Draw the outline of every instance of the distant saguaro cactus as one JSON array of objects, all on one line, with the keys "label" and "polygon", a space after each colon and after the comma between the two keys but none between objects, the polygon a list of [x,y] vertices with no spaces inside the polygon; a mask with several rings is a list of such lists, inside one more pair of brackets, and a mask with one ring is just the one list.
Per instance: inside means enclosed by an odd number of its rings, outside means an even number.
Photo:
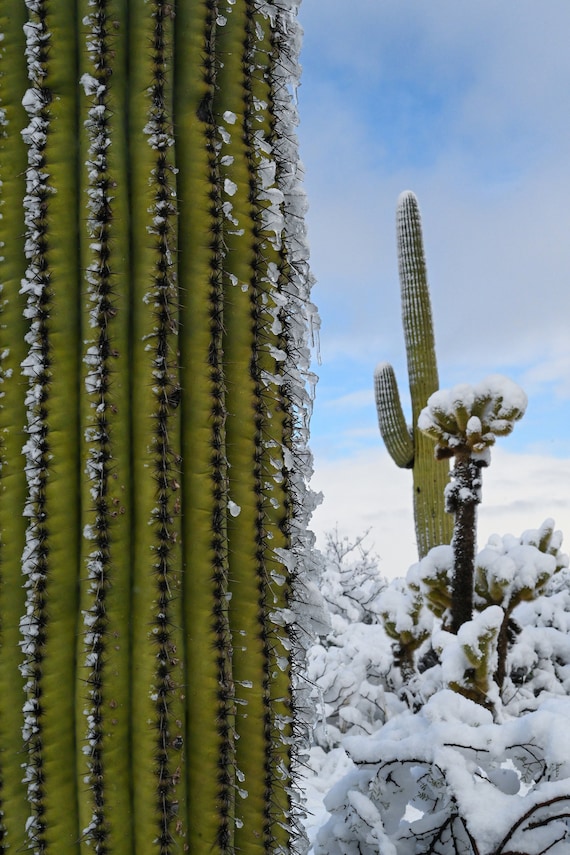
[{"label": "distant saguaro cactus", "polygon": [[85,851],[111,855],[292,852],[295,711],[292,672],[296,652],[294,582],[305,535],[307,462],[309,285],[292,90],[297,84],[300,31],[296,19],[298,0],[79,0],[24,0],[0,8],[0,851],[69,855]]},{"label": "distant saguaro cactus", "polygon": [[412,409],[411,428],[407,423],[402,408],[394,371],[389,363],[380,363],[375,370],[375,394],[380,431],[388,452],[399,467],[412,469],[414,513],[419,558],[423,558],[432,547],[451,541],[453,520],[444,512],[443,491],[447,482],[447,469],[435,462],[432,443],[416,428],[418,418],[429,397],[439,386],[431,306],[422,236],[420,212],[416,196],[408,190],[399,197],[397,209],[397,238],[403,326],[406,348]]}]

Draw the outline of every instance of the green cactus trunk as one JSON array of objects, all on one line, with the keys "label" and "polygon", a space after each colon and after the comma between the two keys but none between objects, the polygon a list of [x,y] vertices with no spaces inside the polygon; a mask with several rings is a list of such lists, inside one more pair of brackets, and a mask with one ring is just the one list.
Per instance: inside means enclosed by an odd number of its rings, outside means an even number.
[{"label": "green cactus trunk", "polygon": [[294,849],[295,659],[298,653],[294,588],[306,526],[308,332],[312,311],[294,128],[299,36],[296,0],[263,4],[244,0],[84,0],[28,0],[0,12],[0,731],[0,853],[27,849],[37,853],[282,853]]},{"label": "green cactus trunk", "polygon": [[448,477],[448,468],[436,462],[432,442],[417,429],[417,420],[429,397],[439,386],[431,306],[418,201],[410,191],[401,194],[397,210],[397,237],[403,326],[407,357],[412,413],[411,428],[407,425],[401,404],[393,368],[387,363],[379,364],[375,372],[375,395],[380,431],[388,452],[399,467],[412,469],[414,515],[418,553],[421,560],[432,547],[450,542],[453,530],[453,519],[446,513],[443,495]]}]

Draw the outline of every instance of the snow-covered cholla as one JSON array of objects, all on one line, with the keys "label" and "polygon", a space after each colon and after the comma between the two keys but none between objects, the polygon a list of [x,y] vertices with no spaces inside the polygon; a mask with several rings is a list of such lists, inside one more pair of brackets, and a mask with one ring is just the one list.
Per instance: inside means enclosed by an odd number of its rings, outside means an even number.
[{"label": "snow-covered cholla", "polygon": [[450,626],[455,633],[473,615],[473,579],[476,544],[476,509],[481,500],[481,469],[490,464],[490,447],[495,444],[496,437],[508,435],[513,429],[514,423],[524,415],[528,399],[523,390],[511,380],[500,375],[491,375],[474,387],[464,384],[433,393],[419,416],[418,429],[435,441],[435,457],[441,461],[453,456],[454,464],[450,482],[445,489],[445,508],[454,518],[452,543],[454,558],[454,571],[451,585],[452,595]]},{"label": "snow-covered cholla", "polygon": [[[472,561],[470,617],[454,622],[454,581],[458,570],[455,544],[437,546],[409,569],[406,577],[386,583],[366,553],[356,554],[332,537],[323,561],[321,592],[332,604],[330,629],[321,621],[321,635],[310,652],[309,670],[320,715],[306,780],[312,855],[535,855],[567,853],[570,836],[570,745],[567,738],[570,715],[570,570],[554,520],[546,520],[539,529],[525,531],[520,537],[494,535]],[[526,396],[516,385],[494,375],[475,388],[464,386],[432,396],[420,425],[437,434],[439,452],[488,463],[494,437],[508,434],[526,406]],[[447,504],[455,512],[460,497]],[[349,572],[353,573],[354,590],[350,593]]]},{"label": "snow-covered cholla", "polygon": [[528,402],[525,392],[509,378],[497,374],[489,376],[474,386],[467,384],[459,384],[448,390],[439,390],[431,395],[418,420],[418,427],[436,442],[436,457],[441,458],[454,456],[463,449],[489,464],[489,450],[497,438],[511,434],[515,422],[523,416]]},{"label": "snow-covered cholla", "polygon": [[[309,652],[309,675],[320,714],[307,777],[308,827],[314,855],[412,855],[416,853],[496,855],[519,852],[535,855],[547,851],[562,855],[568,829],[564,816],[570,809],[570,750],[566,736],[570,715],[570,573],[560,534],[549,519],[539,529],[526,531],[519,537],[494,535],[476,557],[475,616],[456,635],[442,628],[449,619],[453,554],[450,546],[436,547],[403,578],[387,584],[366,558],[367,577],[374,580],[374,616],[369,624],[354,619],[346,608],[334,607],[329,628]],[[329,545],[325,558],[322,592],[350,566],[361,573],[363,559],[350,561],[349,552],[339,563]]]}]

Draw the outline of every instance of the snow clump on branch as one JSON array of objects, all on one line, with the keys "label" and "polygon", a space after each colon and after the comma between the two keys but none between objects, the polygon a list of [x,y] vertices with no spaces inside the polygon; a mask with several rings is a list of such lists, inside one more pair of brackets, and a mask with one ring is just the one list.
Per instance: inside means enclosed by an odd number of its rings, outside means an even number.
[{"label": "snow clump on branch", "polygon": [[505,436],[511,433],[515,422],[523,417],[527,404],[527,395],[513,380],[495,373],[474,386],[459,384],[448,390],[439,390],[431,395],[418,420],[418,427],[436,442],[436,456],[440,459],[453,456],[460,451],[465,451],[488,462],[489,449],[495,442],[497,436]]}]

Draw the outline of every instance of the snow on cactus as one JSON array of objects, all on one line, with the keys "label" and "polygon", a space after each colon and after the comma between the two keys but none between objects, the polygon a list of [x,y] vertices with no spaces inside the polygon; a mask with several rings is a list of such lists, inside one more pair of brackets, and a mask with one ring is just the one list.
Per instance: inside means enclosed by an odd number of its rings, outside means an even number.
[{"label": "snow on cactus", "polygon": [[435,455],[440,460],[455,457],[455,464],[451,474],[451,482],[445,490],[446,510],[454,515],[454,526],[452,543],[454,558],[454,569],[452,587],[451,630],[456,633],[464,622],[471,620],[473,607],[473,578],[476,543],[476,508],[481,500],[481,469],[490,463],[490,447],[495,443],[496,437],[511,434],[515,422],[523,417],[527,403],[526,394],[516,383],[500,375],[491,375],[475,386],[460,384],[449,390],[439,390],[431,395],[418,420],[418,428],[436,442]]},{"label": "snow on cactus", "polygon": [[[314,855],[412,855],[429,852],[435,855],[505,855],[515,853],[564,855],[570,833],[570,756],[565,735],[570,717],[570,637],[570,576],[567,556],[561,552],[561,536],[549,519],[540,528],[524,532],[520,537],[494,535],[476,559],[479,594],[475,597],[475,616],[454,634],[442,629],[450,608],[434,594],[451,578],[453,558],[450,548],[437,547],[409,570],[406,580],[395,580],[378,597],[388,634],[417,639],[432,620],[431,636],[414,650],[410,662],[415,672],[398,691],[396,684],[386,685],[386,720],[383,726],[346,732],[328,764],[320,757],[321,768],[345,771],[323,799],[328,816],[312,834]],[[510,624],[506,652],[499,647],[504,624]],[[352,659],[358,658],[357,626],[353,625]],[[501,687],[496,680],[503,654],[506,676]],[[508,577],[508,585],[495,586],[498,577]],[[397,706],[393,691],[409,706]],[[424,610],[413,605],[423,598]],[[434,662],[425,654],[429,645]]]},{"label": "snow on cactus", "polygon": [[523,417],[527,404],[527,396],[517,384],[502,375],[495,374],[487,377],[477,385],[459,384],[449,390],[439,390],[431,395],[418,420],[418,428],[436,441],[436,457],[445,458],[467,452],[472,456],[477,456],[489,464],[489,448],[495,443],[496,437],[511,434],[515,422]]},{"label": "snow on cactus", "polygon": [[[396,579],[382,594],[380,598],[380,613],[386,633],[396,642],[394,646],[394,658],[401,671],[403,681],[407,682],[415,672],[414,660],[416,652],[430,635],[433,623],[433,617],[424,606],[424,597],[418,586],[408,585],[403,579]],[[434,551],[439,548],[435,546]]]},{"label": "snow on cactus", "polygon": [[456,635],[443,630],[433,638],[434,648],[440,659],[443,682],[455,691],[493,711],[494,704],[498,699],[497,688],[493,678],[498,666],[498,640],[504,617],[502,609],[498,606],[489,606],[472,620],[464,623]]},{"label": "snow on cactus", "polygon": [[[560,652],[567,647],[563,638],[569,628],[570,595],[566,587],[568,556],[561,552],[561,533],[555,530],[553,520],[547,519],[539,529],[527,530],[519,537],[493,535],[475,559],[474,619],[464,623],[456,635],[450,632],[451,601],[450,588],[453,572],[453,552],[451,547],[436,547],[420,562],[411,566],[405,580],[396,580],[381,594],[380,603],[387,633],[394,639],[393,626],[399,629],[399,645],[408,643],[410,628],[395,609],[397,598],[403,598],[402,590],[409,589],[411,600],[424,604],[414,619],[414,633],[418,636],[427,626],[431,627],[430,639],[423,638],[423,646],[418,644],[407,666],[406,688],[403,693],[416,708],[437,690],[450,687],[486,705],[488,696],[504,689],[502,696],[511,698],[521,690],[521,681],[530,678],[530,669],[523,669],[524,658],[536,665],[544,660],[544,636],[541,645],[529,629],[540,622],[552,629],[550,647]],[[561,681],[567,678],[559,670],[553,694],[561,694]],[[488,629],[498,623],[498,637],[494,632],[485,640]],[[457,662],[463,662],[464,672],[457,671]],[[520,672],[513,680],[510,675],[513,669]],[[524,653],[517,652],[520,642],[524,647]]]}]

